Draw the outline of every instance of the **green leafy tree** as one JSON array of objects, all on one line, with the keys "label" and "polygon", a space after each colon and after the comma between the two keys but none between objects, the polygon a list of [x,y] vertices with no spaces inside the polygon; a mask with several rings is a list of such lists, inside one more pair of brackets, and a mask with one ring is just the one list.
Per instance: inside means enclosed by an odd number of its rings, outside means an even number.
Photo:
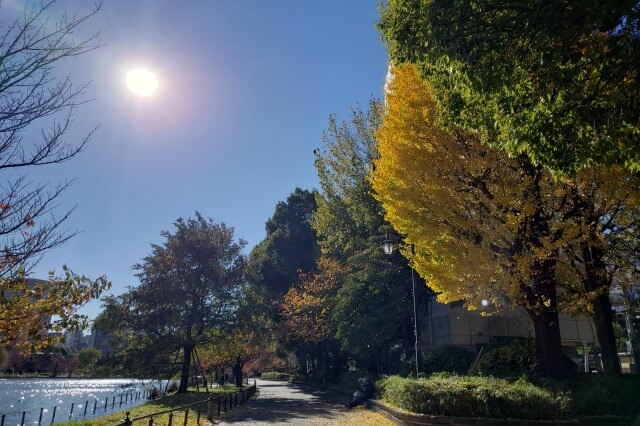
[{"label": "green leafy tree", "polygon": [[[316,166],[322,191],[318,196],[318,207],[313,224],[318,234],[323,255],[338,261],[346,271],[341,278],[341,288],[337,291],[332,317],[338,340],[343,348],[353,357],[361,362],[363,368],[372,368],[383,363],[377,358],[386,350],[400,343],[407,358],[413,358],[413,329],[410,271],[407,259],[398,254],[386,259],[382,252],[382,241],[387,233],[391,231],[390,237],[398,238],[384,219],[384,211],[381,204],[374,198],[370,180],[370,174],[379,155],[375,133],[381,122],[382,104],[373,100],[365,112],[356,107],[352,111],[350,120],[340,123],[332,116],[324,136],[322,149],[316,150]],[[418,316],[422,316],[429,291],[422,280],[417,287]]]},{"label": "green leafy tree", "polygon": [[483,141],[515,155],[525,152],[534,162],[558,172],[571,174],[593,162],[623,165],[631,171],[640,171],[640,89],[637,70],[640,66],[640,32],[638,28],[640,9],[636,0],[619,0],[600,2],[561,2],[548,0],[511,2],[489,2],[481,0],[392,0],[382,10],[379,26],[394,64],[411,62],[419,65],[423,76],[431,85],[443,121],[478,133]]},{"label": "green leafy tree", "polygon": [[109,297],[104,300],[105,310],[101,324],[114,334],[126,337],[131,349],[146,351],[150,348],[155,348],[159,354],[180,350],[182,364],[179,393],[186,392],[193,350],[196,346],[210,340],[210,328],[223,328],[233,322],[243,293],[243,277],[245,262],[242,250],[246,243],[241,239],[236,242],[233,228],[206,218],[196,211],[195,218],[177,219],[173,233],[164,230],[161,234],[165,239],[163,245],[152,245],[152,253],[134,267],[141,284],[118,297]]},{"label": "green leafy tree", "polygon": [[163,338],[156,334],[140,333],[135,331],[135,322],[129,311],[130,293],[116,297],[110,297],[103,299],[103,310],[94,321],[94,328],[113,335],[116,339],[110,343],[114,351],[110,357],[103,357],[97,361],[95,371],[90,375],[105,376],[118,376],[141,377],[164,379],[175,374],[176,351],[181,343],[171,335]]},{"label": "green leafy tree", "polygon": [[78,368],[83,369],[88,367],[96,363],[102,356],[101,351],[95,348],[84,348],[79,351],[78,356]]},{"label": "green leafy tree", "polygon": [[405,343],[405,354],[408,359],[413,357],[414,349],[409,343],[413,325],[408,314],[413,312],[411,295],[407,290],[411,289],[411,277],[405,263],[395,256],[387,257],[378,246],[373,246],[370,250],[352,258],[349,263],[353,265],[351,272],[344,277],[344,281],[337,293],[332,311],[332,321],[336,330],[335,335],[343,350],[356,360],[361,367],[373,372],[383,372],[383,353],[399,343]]},{"label": "green leafy tree", "polygon": [[358,107],[353,109],[349,121],[339,122],[335,116],[330,116],[328,129],[324,133],[322,148],[314,151],[316,157],[315,164],[322,191],[317,198],[318,206],[313,225],[318,234],[322,251],[344,262],[352,255],[370,246],[379,234],[384,223],[382,206],[372,197],[372,191],[368,177],[378,153],[374,132],[380,124],[381,119],[382,105],[377,101],[372,101],[369,106],[369,110],[365,112]]}]

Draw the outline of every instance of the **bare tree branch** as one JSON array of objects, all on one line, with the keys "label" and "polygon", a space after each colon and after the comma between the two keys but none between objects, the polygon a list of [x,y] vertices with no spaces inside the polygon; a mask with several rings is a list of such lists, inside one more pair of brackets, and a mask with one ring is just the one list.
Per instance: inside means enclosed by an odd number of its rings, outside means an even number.
[{"label": "bare tree branch", "polygon": [[69,240],[77,232],[64,230],[63,225],[73,209],[59,213],[61,195],[73,181],[57,184],[31,182],[28,177],[29,167],[63,163],[74,157],[83,150],[97,128],[92,129],[80,141],[68,141],[67,136],[74,121],[74,109],[88,101],[84,96],[87,84],[75,84],[69,75],[59,77],[56,73],[56,65],[100,47],[101,29],[83,37],[78,37],[79,28],[103,9],[103,1],[96,2],[88,14],[63,14],[56,22],[51,16],[56,0],[28,4],[16,19],[6,25],[0,21],[0,170],[13,171],[0,180],[0,278],[12,277],[20,270],[29,272],[46,251]]}]

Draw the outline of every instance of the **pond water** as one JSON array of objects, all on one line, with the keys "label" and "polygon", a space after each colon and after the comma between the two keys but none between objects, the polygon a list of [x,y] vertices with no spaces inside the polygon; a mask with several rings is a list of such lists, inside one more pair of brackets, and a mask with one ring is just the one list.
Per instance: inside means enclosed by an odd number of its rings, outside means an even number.
[{"label": "pond water", "polygon": [[[20,379],[6,378],[0,380],[0,423],[4,414],[4,426],[20,425],[24,410],[25,414],[24,425],[37,425],[42,411],[42,424],[51,424],[55,412],[55,422],[64,422],[70,419],[77,420],[98,416],[141,404],[146,400],[144,391],[154,385],[159,388],[162,383],[132,379]],[[71,407],[73,403],[73,415]]]}]

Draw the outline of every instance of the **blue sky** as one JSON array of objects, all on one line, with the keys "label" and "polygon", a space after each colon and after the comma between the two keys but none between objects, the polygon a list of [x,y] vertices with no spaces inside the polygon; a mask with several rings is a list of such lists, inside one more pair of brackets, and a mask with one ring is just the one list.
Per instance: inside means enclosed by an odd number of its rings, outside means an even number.
[{"label": "blue sky", "polygon": [[[137,284],[130,267],[150,252],[150,243],[161,243],[160,230],[172,228],[172,221],[197,211],[235,227],[238,236],[247,239],[250,248],[264,237],[264,225],[279,200],[284,200],[295,187],[312,188],[317,186],[312,150],[319,146],[331,112],[346,120],[350,107],[357,103],[365,105],[372,96],[380,96],[386,72],[386,53],[373,26],[377,19],[376,0],[292,1],[279,0],[177,1],[143,0],[131,1],[106,1],[106,10],[83,29],[87,31],[102,27],[104,47],[60,66],[59,73],[70,72],[76,82],[92,81],[86,96],[94,100],[77,111],[71,139],[79,139],[97,124],[101,126],[85,152],[67,164],[33,170],[32,179],[38,182],[58,182],[76,178],[74,186],[64,195],[63,207],[77,207],[66,226],[82,232],[71,241],[47,254],[33,273],[41,277],[67,263],[75,272],[94,277],[105,274],[113,281],[112,293],[122,293],[126,286]],[[127,91],[124,73],[134,67],[146,67],[156,73],[160,81],[158,93],[142,100]],[[61,0],[52,15],[64,10],[86,12],[91,2]],[[81,311],[93,317],[99,310],[99,303],[92,303]],[[5,0],[2,7],[10,10],[23,4],[16,0]]]}]

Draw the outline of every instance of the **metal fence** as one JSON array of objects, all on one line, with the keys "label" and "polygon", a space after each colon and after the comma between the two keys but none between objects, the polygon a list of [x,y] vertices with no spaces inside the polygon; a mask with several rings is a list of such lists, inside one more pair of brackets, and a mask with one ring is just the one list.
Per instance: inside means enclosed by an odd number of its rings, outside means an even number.
[{"label": "metal fence", "polygon": [[232,410],[236,407],[243,405],[255,394],[257,389],[255,380],[253,385],[249,387],[235,392],[222,395],[217,397],[212,395],[207,399],[183,406],[152,414],[133,418],[130,417],[130,412],[127,411],[124,420],[114,426],[128,426],[136,423],[141,425],[146,423],[147,425],[152,426],[161,419],[167,417],[167,422],[168,426],[172,426],[174,421],[178,425],[180,421],[185,426],[186,426],[191,415],[196,417],[196,423],[200,424],[200,420],[203,415],[210,421],[215,417],[218,417],[227,412]]},{"label": "metal fence", "polygon": [[[54,405],[49,416],[49,410],[42,407],[40,408],[39,415],[37,422],[30,419],[27,422],[27,410],[22,410],[21,419],[18,425],[23,426],[26,424],[35,424],[39,425],[46,424],[53,424],[56,420],[61,421],[65,421],[74,419],[74,413],[76,419],[83,417],[92,417],[108,410],[120,409],[123,404],[126,405],[143,400],[148,397],[148,391],[139,389],[118,394],[112,397],[105,397],[104,404],[97,398],[91,400],[87,400],[76,405],[75,402],[71,402],[70,410],[67,418],[67,412],[63,413],[59,406]],[[0,414],[0,426],[5,426],[5,421],[9,420],[7,414]],[[17,424],[11,421],[11,425]]]}]

